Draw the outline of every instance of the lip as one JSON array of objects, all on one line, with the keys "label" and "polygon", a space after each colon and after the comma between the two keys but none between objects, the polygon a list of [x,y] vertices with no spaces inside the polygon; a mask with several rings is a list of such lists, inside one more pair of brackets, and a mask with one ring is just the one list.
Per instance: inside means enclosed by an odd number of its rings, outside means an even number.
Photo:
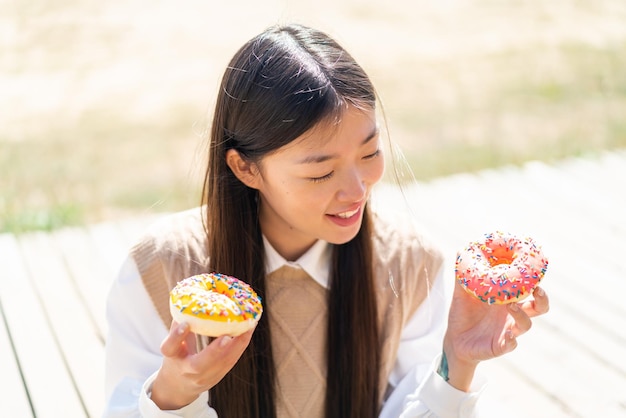
[{"label": "lip", "polygon": [[[337,213],[337,214],[327,214],[326,217],[330,220],[337,225],[344,227],[352,226],[360,221],[361,217],[362,210],[363,204],[357,204],[352,207]],[[347,214],[351,215],[347,217],[341,217],[337,215],[339,214]]]}]

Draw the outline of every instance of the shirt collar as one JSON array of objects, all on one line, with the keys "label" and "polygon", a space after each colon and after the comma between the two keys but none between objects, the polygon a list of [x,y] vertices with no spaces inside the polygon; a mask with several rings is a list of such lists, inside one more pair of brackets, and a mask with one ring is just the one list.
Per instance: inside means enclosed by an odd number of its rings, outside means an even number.
[{"label": "shirt collar", "polygon": [[266,259],[266,274],[272,273],[285,265],[296,268],[302,269],[324,288],[328,288],[331,253],[331,245],[327,242],[319,239],[311,248],[295,261],[291,262],[285,259],[274,249],[264,235],[263,237]]}]

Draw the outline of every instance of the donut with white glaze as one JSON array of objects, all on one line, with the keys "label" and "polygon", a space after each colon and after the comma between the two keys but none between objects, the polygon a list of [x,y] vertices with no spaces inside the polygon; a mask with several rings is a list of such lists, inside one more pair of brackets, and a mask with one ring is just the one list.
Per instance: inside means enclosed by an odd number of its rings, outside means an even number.
[{"label": "donut with white glaze", "polygon": [[191,331],[197,334],[214,337],[225,335],[237,336],[255,327],[261,317],[263,310],[261,299],[248,284],[234,277],[217,273],[210,273],[192,276],[182,280],[170,291],[170,311],[174,320],[180,323],[185,322],[189,324]]}]

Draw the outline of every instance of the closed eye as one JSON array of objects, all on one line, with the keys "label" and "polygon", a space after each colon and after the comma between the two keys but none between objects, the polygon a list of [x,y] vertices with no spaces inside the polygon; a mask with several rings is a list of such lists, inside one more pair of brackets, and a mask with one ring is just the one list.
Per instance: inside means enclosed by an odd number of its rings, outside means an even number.
[{"label": "closed eye", "polygon": [[332,171],[327,174],[323,176],[310,178],[309,180],[310,180],[314,183],[320,183],[330,179],[333,176],[334,172],[335,171]]},{"label": "closed eye", "polygon": [[365,156],[363,159],[367,160],[375,158],[379,156],[381,152],[380,148],[373,153]]}]

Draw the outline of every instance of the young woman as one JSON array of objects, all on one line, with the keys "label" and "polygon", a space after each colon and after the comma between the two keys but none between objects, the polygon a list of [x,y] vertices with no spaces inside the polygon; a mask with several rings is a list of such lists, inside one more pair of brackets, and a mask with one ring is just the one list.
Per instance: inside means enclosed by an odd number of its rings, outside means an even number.
[{"label": "young woman", "polygon": [[[475,369],[479,362],[513,350],[518,336],[530,329],[532,316],[548,312],[548,298],[540,288],[531,301],[505,306],[489,306],[475,300],[457,286],[450,302],[446,295],[440,254],[409,226],[397,224],[371,212],[367,202],[373,186],[382,178],[384,166],[377,120],[375,91],[368,77],[348,53],[324,33],[301,25],[271,27],[245,44],[228,64],[220,89],[211,130],[209,162],[204,183],[202,207],[170,216],[153,227],[134,248],[111,290],[108,302],[109,333],[107,343],[107,416],[264,417],[386,417],[471,416],[476,413]],[[168,292],[176,282],[190,275],[213,271],[233,275],[251,284],[263,298],[265,311],[256,329],[238,337],[220,337],[197,345],[186,324],[172,322],[168,309]]]}]

